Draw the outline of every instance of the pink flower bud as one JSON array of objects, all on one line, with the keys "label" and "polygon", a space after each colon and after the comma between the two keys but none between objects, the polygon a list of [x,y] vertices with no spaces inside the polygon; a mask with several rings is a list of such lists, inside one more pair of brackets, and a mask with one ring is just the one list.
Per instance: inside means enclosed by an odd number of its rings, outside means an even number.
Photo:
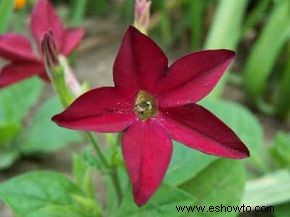
[{"label": "pink flower bud", "polygon": [[150,15],[151,1],[149,0],[136,0],[135,5],[135,15],[134,26],[141,31],[141,32],[146,33],[149,25],[150,19]]}]

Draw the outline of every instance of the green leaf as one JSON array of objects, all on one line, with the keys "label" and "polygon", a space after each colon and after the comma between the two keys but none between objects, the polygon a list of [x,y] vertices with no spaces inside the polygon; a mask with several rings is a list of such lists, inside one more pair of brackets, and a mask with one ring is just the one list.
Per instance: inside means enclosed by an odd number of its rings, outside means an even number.
[{"label": "green leaf", "polygon": [[247,182],[246,188],[242,202],[242,203],[252,207],[259,206],[275,205],[290,201],[290,175],[289,171],[285,170],[281,170],[270,174],[258,179]]},{"label": "green leaf", "polygon": [[11,17],[13,10],[14,1],[10,0],[1,0],[0,3],[0,34],[1,34],[5,33],[8,26],[9,20],[10,16]]},{"label": "green leaf", "polygon": [[287,119],[287,117],[290,117],[290,69],[290,41],[288,41],[288,44],[286,52],[286,62],[281,76],[278,83],[277,88],[277,92],[275,100],[275,109],[277,114],[281,117],[285,119]]},{"label": "green leaf", "polygon": [[266,11],[268,7],[271,2],[270,0],[261,0],[257,2],[255,8],[253,8],[247,16],[243,26],[243,34],[245,34],[262,19],[265,14]]},{"label": "green leaf", "polygon": [[37,78],[32,78],[15,85],[13,85],[4,89],[0,90],[0,119],[0,123],[15,122],[17,123],[22,121],[22,120],[29,110],[38,100],[42,90],[43,86],[42,82]]},{"label": "green leaf", "polygon": [[11,124],[1,125],[0,123],[0,149],[1,151],[1,146],[5,144],[10,142],[11,140],[15,138],[18,133],[19,133],[21,129],[21,124],[19,123],[20,124],[13,123],[9,123]]},{"label": "green leaf", "polygon": [[287,203],[283,204],[275,206],[274,212],[275,210],[274,215],[276,217],[289,217],[290,209],[290,203]]},{"label": "green leaf", "polygon": [[167,183],[174,186],[179,185],[189,180],[195,176],[201,171],[206,168],[209,164],[218,159],[218,158],[211,156],[189,148],[182,144],[177,142],[174,142],[174,149],[172,159],[168,170],[166,174],[165,181]]},{"label": "green leaf", "polygon": [[19,152],[15,150],[0,150],[0,170],[2,169],[6,169],[10,167],[14,162],[14,161],[18,159],[19,155]]},{"label": "green leaf", "polygon": [[280,132],[278,132],[276,136],[275,136],[272,144],[271,145],[270,152],[272,156],[272,157],[275,161],[275,162],[278,166],[279,167],[290,168],[290,137],[289,133],[288,135],[284,133]]},{"label": "green leaf", "polygon": [[131,191],[128,191],[121,206],[120,211],[120,216],[133,217],[152,217],[150,216],[159,217],[166,217],[170,216],[175,217],[182,215],[176,211],[176,206],[179,206],[187,204],[192,204],[196,199],[189,194],[177,188],[170,186],[164,183],[158,190],[156,194],[150,200],[146,205],[140,208],[133,202],[133,200]]},{"label": "green leaf", "polygon": [[82,24],[86,11],[88,2],[88,0],[72,0],[73,7],[72,14],[71,25],[76,26],[80,26],[78,25]]},{"label": "green leaf", "polygon": [[275,5],[263,30],[253,48],[246,62],[244,70],[244,84],[246,93],[252,102],[258,104],[266,86],[267,80],[275,64],[279,54],[285,43],[289,40],[290,32],[290,27],[289,22],[290,18],[289,13],[289,1],[281,1],[281,3]]},{"label": "green leaf", "polygon": [[48,153],[53,152],[70,144],[74,142],[80,142],[80,136],[77,132],[58,127],[56,124],[51,121],[51,117],[61,111],[61,106],[58,99],[54,97],[45,102],[38,110],[34,119],[31,124],[31,127],[24,131],[22,137],[23,144],[21,146],[21,151],[25,154],[29,154],[37,152]]},{"label": "green leaf", "polygon": [[186,18],[189,23],[191,30],[191,48],[194,50],[199,49],[201,45],[202,37],[203,21],[204,19],[203,18],[207,4],[210,2],[208,1],[192,0],[185,2],[188,4],[186,10],[187,10],[185,14],[187,16]]},{"label": "green leaf", "polygon": [[212,25],[205,42],[205,48],[210,49],[218,49],[223,48],[232,49],[236,48],[237,44],[238,44],[241,33],[242,24],[248,0],[241,0],[237,1],[227,0],[220,0],[214,16]]},{"label": "green leaf", "polygon": [[[63,213],[73,214],[73,202],[72,195],[83,195],[82,191],[65,176],[61,174],[53,172],[31,172],[11,179],[5,182],[0,185],[0,198],[8,205],[12,208],[16,216],[23,217],[29,217],[33,216],[38,217],[55,217],[72,216],[70,215],[59,215]],[[74,214],[73,217],[83,217],[83,215]]]},{"label": "green leaf", "polygon": [[[32,217],[65,217],[63,216],[72,217],[89,217],[74,207],[70,206],[59,206],[51,205],[53,206],[48,206],[41,209],[37,210],[34,211],[29,214],[22,216],[25,217],[27,216]],[[96,217],[98,216],[93,216]],[[92,217],[91,215],[90,217]]]},{"label": "green leaf", "polygon": [[[217,7],[215,15],[213,19],[213,22],[210,29],[206,39],[205,46],[203,46],[207,49],[219,49],[221,48],[234,49],[237,47],[242,31],[242,24],[248,0],[241,0],[237,1],[229,0],[219,0],[219,3]],[[227,79],[227,75],[220,80],[218,84],[210,94],[208,97],[217,98],[215,97],[220,97],[222,93]]]},{"label": "green leaf", "polygon": [[225,101],[210,100],[206,100],[201,103],[212,112],[230,127],[239,137],[246,145],[249,148],[251,156],[249,159],[252,162],[262,170],[266,170],[266,167],[264,159],[263,140],[263,129],[260,124],[257,118],[245,107],[239,104],[233,102]]},{"label": "green leaf", "polygon": [[[198,200],[192,205],[201,206],[206,206],[206,207],[219,205],[222,204],[225,206],[236,206],[240,205],[240,201],[242,197],[245,183],[245,170],[243,165],[240,161],[222,159],[215,162],[201,172],[191,180],[184,184],[180,186],[183,190],[193,195]],[[238,214],[233,212],[229,213],[215,212],[214,213],[208,212],[200,213],[196,212],[189,216],[200,217],[230,217],[235,216]]]},{"label": "green leaf", "polygon": [[77,154],[73,155],[73,172],[75,180],[75,181],[81,188],[86,194],[87,196],[92,197],[94,196],[95,188],[94,190],[93,177],[93,168],[89,165],[87,161],[83,159],[80,155],[75,155]]}]

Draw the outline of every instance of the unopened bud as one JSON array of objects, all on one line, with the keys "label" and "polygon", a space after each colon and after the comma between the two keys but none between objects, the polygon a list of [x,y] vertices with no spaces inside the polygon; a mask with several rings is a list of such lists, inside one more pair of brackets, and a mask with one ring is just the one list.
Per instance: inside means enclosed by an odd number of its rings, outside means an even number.
[{"label": "unopened bud", "polygon": [[134,26],[142,32],[146,34],[147,32],[150,20],[150,15],[151,1],[149,0],[136,0],[135,5],[135,15]]},{"label": "unopened bud", "polygon": [[62,66],[64,70],[66,84],[67,86],[75,97],[77,97],[81,95],[83,93],[82,90],[81,86],[74,74],[72,70],[65,57],[61,55],[60,54],[59,59],[60,63]]},{"label": "unopened bud", "polygon": [[59,65],[58,51],[56,45],[54,37],[52,31],[47,31],[49,32],[45,33],[41,42],[41,48],[42,54],[44,58],[45,63],[47,68],[50,69],[54,68]]}]

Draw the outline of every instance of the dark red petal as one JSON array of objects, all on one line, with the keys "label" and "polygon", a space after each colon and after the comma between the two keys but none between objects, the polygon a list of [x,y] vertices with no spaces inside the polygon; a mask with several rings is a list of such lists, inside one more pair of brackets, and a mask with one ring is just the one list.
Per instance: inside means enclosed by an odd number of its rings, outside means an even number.
[{"label": "dark red petal", "polygon": [[0,88],[6,86],[11,85],[20,81],[31,77],[40,73],[44,70],[44,65],[40,62],[16,62],[8,65],[3,68],[0,73]]},{"label": "dark red petal", "polygon": [[174,63],[170,67],[167,74],[162,81],[160,85],[159,95],[160,105],[163,107],[168,107],[187,104],[199,101],[201,99],[207,95],[214,87],[217,83],[235,56],[235,52],[228,50],[206,50],[202,51],[193,53],[181,58]]},{"label": "dark red petal", "polygon": [[140,206],[145,204],[155,192],[160,185],[163,179],[171,159],[172,151],[172,145],[171,140],[163,129],[151,120],[137,122],[126,130],[122,138],[122,149],[124,158],[133,187],[133,191],[135,202]]},{"label": "dark red petal", "polygon": [[111,87],[105,87],[92,90],[84,94],[77,99],[63,112],[53,117],[52,121],[54,121],[59,125],[63,127],[78,130],[90,131],[105,132],[116,132],[121,131],[126,128],[133,123],[136,119],[136,117],[133,110],[134,108],[133,100],[126,97],[122,95],[120,91],[115,88]]},{"label": "dark red petal", "polygon": [[114,81],[116,86],[125,89],[130,91],[128,92],[132,92],[138,89],[142,89],[152,93],[156,92],[156,88],[164,74],[167,68],[168,61],[167,58],[163,52],[150,38],[143,34],[133,27],[129,27],[124,37],[114,64]]},{"label": "dark red petal", "polygon": [[235,133],[220,120],[215,116],[204,108],[196,104],[189,105],[173,108],[168,108],[164,109],[163,113],[163,117],[161,120],[164,127],[173,138],[174,139],[190,147],[209,154],[223,157],[240,159],[241,158],[245,158],[249,156],[249,152],[247,148],[241,140],[237,137]]},{"label": "dark red petal", "polygon": [[61,46],[63,34],[64,31],[61,19],[59,18],[57,14],[49,0],[38,0],[33,10],[31,18],[31,22],[30,24],[33,35],[38,43],[39,48],[43,35],[50,30],[52,31],[58,48]]},{"label": "dark red petal", "polygon": [[25,37],[21,35],[12,33],[6,33],[8,34],[0,35],[0,56],[7,59],[14,61],[35,60],[37,59],[33,52],[30,41]]},{"label": "dark red petal", "polygon": [[74,49],[78,46],[82,39],[84,35],[84,31],[83,28],[69,28],[71,29],[66,29],[63,35],[63,42],[60,49],[60,53],[66,56],[73,52]]}]

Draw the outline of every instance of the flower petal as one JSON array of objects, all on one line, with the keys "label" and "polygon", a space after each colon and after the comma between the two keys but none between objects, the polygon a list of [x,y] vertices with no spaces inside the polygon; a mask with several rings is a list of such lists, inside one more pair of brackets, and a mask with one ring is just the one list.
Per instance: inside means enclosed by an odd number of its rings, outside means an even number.
[{"label": "flower petal", "polygon": [[20,81],[39,74],[39,73],[43,72],[44,68],[43,64],[40,62],[30,62],[26,61],[28,62],[17,62],[7,65],[1,70],[0,75],[0,88],[6,86],[11,85]]},{"label": "flower petal", "polygon": [[167,58],[161,49],[148,37],[140,32],[134,27],[130,26],[127,31],[124,37],[114,64],[114,81],[116,86],[130,91],[132,92],[138,89],[142,89],[152,93],[156,92],[156,88],[167,69],[168,62]]},{"label": "flower petal", "polygon": [[209,154],[223,157],[240,159],[241,158],[245,158],[249,156],[249,152],[247,148],[231,129],[215,116],[204,108],[196,104],[189,105],[173,108],[168,108],[164,109],[163,114],[161,121],[163,126],[174,139],[190,147]]},{"label": "flower petal", "polygon": [[235,55],[234,51],[226,50],[207,50],[193,53],[181,58],[172,64],[169,69],[167,74],[164,78],[160,84],[159,94],[160,96],[160,105],[163,107],[170,107],[178,105],[182,105],[192,103],[198,101],[207,95],[214,87],[229,65],[232,61]]},{"label": "flower petal", "polygon": [[137,122],[126,130],[122,138],[122,150],[124,158],[133,187],[133,191],[135,202],[140,206],[144,205],[155,192],[161,183],[169,165],[172,153],[172,145],[171,140],[163,129],[151,120]]},{"label": "flower petal", "polygon": [[21,35],[13,33],[6,33],[8,34],[0,35],[0,56],[9,60],[15,61],[32,60],[37,60],[37,58],[34,54],[31,45],[30,41],[25,37]]},{"label": "flower petal", "polygon": [[66,29],[63,36],[63,41],[62,45],[60,49],[60,53],[66,56],[68,55],[78,46],[82,39],[84,35],[84,31],[83,28],[69,28],[71,29]]},{"label": "flower petal", "polygon": [[52,31],[56,41],[56,44],[58,48],[61,46],[64,29],[63,31],[63,25],[61,20],[56,13],[56,12],[53,7],[49,0],[38,0],[33,10],[30,23],[32,32],[34,37],[38,43],[39,48],[42,38],[44,34],[45,33],[51,30]]},{"label": "flower petal", "polygon": [[92,90],[84,94],[77,99],[63,112],[55,116],[51,119],[56,122],[60,126],[72,129],[79,130],[89,131],[104,132],[117,132],[122,130],[126,128],[136,120],[136,117],[133,110],[134,107],[133,100],[123,95],[120,91],[115,88],[111,87],[105,87]]}]

